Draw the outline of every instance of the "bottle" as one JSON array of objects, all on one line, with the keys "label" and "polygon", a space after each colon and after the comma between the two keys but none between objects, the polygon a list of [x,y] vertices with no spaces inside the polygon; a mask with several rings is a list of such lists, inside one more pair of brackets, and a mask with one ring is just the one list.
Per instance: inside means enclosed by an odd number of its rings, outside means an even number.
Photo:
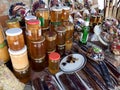
[{"label": "bottle", "polygon": [[80,43],[82,44],[86,44],[88,40],[89,32],[89,20],[88,16],[85,20],[85,24],[82,29],[82,35],[81,33]]}]

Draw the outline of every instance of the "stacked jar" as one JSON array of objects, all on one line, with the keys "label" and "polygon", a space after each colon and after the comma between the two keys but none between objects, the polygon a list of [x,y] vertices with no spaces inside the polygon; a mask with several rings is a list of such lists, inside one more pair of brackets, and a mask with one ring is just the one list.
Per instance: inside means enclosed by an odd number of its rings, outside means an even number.
[{"label": "stacked jar", "polygon": [[41,24],[39,20],[31,20],[33,19],[29,20],[26,22],[26,26],[27,38],[29,55],[31,59],[32,69],[35,71],[39,71],[43,70],[46,66],[47,65],[46,62],[45,58],[46,54],[45,38],[45,37],[41,35],[41,26],[40,26]]},{"label": "stacked jar", "polygon": [[15,74],[18,79],[20,79],[21,82],[27,83],[29,81],[30,77],[29,62],[28,60],[27,49],[26,45],[24,44],[24,40],[22,29],[18,28],[12,28],[7,30],[6,29],[7,40],[9,48],[8,50],[10,55],[11,60],[14,71]]},{"label": "stacked jar", "polygon": [[4,62],[2,63],[7,63],[8,62],[10,58],[9,57],[8,48],[6,43],[5,38],[4,32],[2,27],[0,23],[0,61]]}]

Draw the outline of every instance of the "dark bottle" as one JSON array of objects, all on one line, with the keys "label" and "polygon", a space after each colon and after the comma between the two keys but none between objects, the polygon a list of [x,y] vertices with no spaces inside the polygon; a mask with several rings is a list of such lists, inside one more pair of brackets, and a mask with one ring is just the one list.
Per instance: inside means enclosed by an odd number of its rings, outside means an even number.
[{"label": "dark bottle", "polygon": [[81,33],[80,43],[85,44],[87,43],[89,35],[89,19],[88,16],[85,20],[85,24],[82,29],[82,35]]}]

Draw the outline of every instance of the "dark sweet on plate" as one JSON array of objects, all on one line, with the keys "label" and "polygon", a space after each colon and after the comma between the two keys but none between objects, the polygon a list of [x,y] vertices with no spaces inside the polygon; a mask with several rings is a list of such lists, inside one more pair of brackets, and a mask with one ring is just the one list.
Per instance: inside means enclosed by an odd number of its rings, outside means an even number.
[{"label": "dark sweet on plate", "polygon": [[64,66],[68,63],[75,63],[78,59],[79,58],[75,58],[71,55],[70,54],[67,58],[66,62],[63,62],[62,65]]}]

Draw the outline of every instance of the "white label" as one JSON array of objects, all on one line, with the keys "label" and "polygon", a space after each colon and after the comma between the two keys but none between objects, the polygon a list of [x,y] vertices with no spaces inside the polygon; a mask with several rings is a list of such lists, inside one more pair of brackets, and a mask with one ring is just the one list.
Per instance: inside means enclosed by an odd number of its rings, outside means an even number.
[{"label": "white label", "polygon": [[89,26],[89,21],[85,21],[84,25],[85,23],[85,26]]},{"label": "white label", "polygon": [[40,37],[42,32],[40,28],[39,30],[39,35]]},{"label": "white label", "polygon": [[17,41],[13,43],[15,44],[13,45],[18,45],[20,43]]}]

